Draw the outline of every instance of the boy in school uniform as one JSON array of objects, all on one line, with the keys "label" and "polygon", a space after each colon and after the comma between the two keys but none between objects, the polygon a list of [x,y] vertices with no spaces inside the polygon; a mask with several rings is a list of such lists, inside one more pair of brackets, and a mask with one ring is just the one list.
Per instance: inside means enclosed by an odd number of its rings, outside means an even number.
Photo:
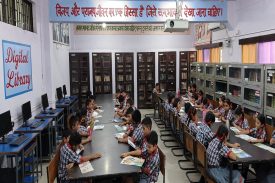
[{"label": "boy in school uniform", "polygon": [[160,168],[160,161],[157,143],[158,143],[158,136],[156,132],[155,131],[151,131],[147,137],[144,143],[142,149],[125,153],[122,154],[122,157],[131,156],[140,156],[144,159],[145,159],[144,163],[141,169],[141,173],[139,177],[139,183],[146,183],[157,182],[159,174]]},{"label": "boy in school uniform", "polygon": [[130,137],[132,137],[134,132],[135,132],[135,131],[140,125],[140,129],[142,130],[141,119],[141,114],[139,110],[134,110],[136,111],[133,111],[131,115],[131,119],[132,123],[129,126],[127,130],[123,136],[123,140],[119,138],[118,141],[121,142],[126,142],[126,141],[130,135]]},{"label": "boy in school uniform", "polygon": [[196,137],[197,132],[198,134],[199,128],[199,122],[197,114],[197,112],[196,108],[192,107],[189,110],[188,114],[189,122],[188,126],[191,134]]},{"label": "boy in school uniform", "polygon": [[91,142],[91,136],[88,135],[86,136],[81,135],[82,134],[78,132],[80,132],[81,132],[80,125],[81,127],[80,122],[78,117],[74,115],[74,116],[71,117],[69,121],[69,128],[71,131],[72,132],[77,132],[82,136],[83,137],[87,137],[87,138],[82,140],[81,144],[85,144]]},{"label": "boy in school uniform", "polygon": [[58,176],[61,183],[68,183],[70,182],[68,178],[68,170],[72,163],[75,164],[75,163],[79,164],[84,162],[99,158],[101,157],[101,154],[97,153],[91,154],[86,156],[82,156],[76,153],[76,151],[79,147],[81,143],[81,137],[77,132],[73,132],[70,136],[69,142],[67,143],[61,148],[60,153],[60,160],[58,170]]},{"label": "boy in school uniform", "polygon": [[182,122],[180,123],[184,123],[187,124],[188,120],[188,114],[190,107],[191,109],[191,105],[188,101],[186,104],[185,102],[184,108],[184,112],[185,112],[183,116],[182,116],[180,121]]},{"label": "boy in school uniform", "polygon": [[215,116],[212,111],[208,111],[206,114],[205,118],[205,122],[200,126],[200,130],[197,132],[196,139],[201,143],[207,148],[209,143],[210,143],[213,138],[215,134],[212,132],[211,127],[212,125],[215,121]]}]

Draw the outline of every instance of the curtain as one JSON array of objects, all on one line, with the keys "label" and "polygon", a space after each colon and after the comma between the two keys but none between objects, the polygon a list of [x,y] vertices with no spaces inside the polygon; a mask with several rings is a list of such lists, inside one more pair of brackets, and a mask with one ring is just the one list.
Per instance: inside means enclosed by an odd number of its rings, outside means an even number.
[{"label": "curtain", "polygon": [[206,63],[210,63],[210,49],[203,49],[203,62]]},{"label": "curtain", "polygon": [[197,50],[197,62],[202,63],[203,61],[203,50]]},{"label": "curtain", "polygon": [[211,51],[211,63],[220,63],[220,54],[221,48],[219,47],[215,48],[212,48]]},{"label": "curtain", "polygon": [[258,59],[258,63],[261,64],[275,64],[275,41],[271,41],[273,42],[269,42],[259,43],[258,46],[258,55],[259,55]]},{"label": "curtain", "polygon": [[256,62],[256,57],[257,45],[255,44],[244,44],[246,45],[242,45],[242,63],[245,64],[255,64]]}]

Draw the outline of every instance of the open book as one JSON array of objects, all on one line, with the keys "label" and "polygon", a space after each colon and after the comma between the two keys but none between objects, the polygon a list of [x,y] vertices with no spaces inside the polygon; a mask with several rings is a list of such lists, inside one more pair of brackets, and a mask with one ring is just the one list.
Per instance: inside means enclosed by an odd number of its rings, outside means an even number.
[{"label": "open book", "polygon": [[104,127],[104,125],[98,125],[94,126],[93,130],[102,130]]},{"label": "open book", "polygon": [[112,121],[116,123],[120,123],[124,121],[120,118],[114,118]]},{"label": "open book", "polygon": [[127,127],[125,126],[114,125],[117,131],[119,132],[123,132],[127,130]]},{"label": "open book", "polygon": [[270,151],[270,152],[275,154],[275,148],[273,148],[264,144],[260,143],[256,143],[255,145],[260,148],[264,149],[268,151]]},{"label": "open book", "polygon": [[82,174],[90,172],[94,170],[92,166],[90,161],[89,161],[79,164],[79,168],[80,168]]},{"label": "open book", "polygon": [[242,134],[240,135],[236,135],[236,137],[238,137],[244,140],[248,141],[252,140],[256,140],[256,138],[254,138],[248,135]]},{"label": "open book", "polygon": [[248,158],[252,156],[246,153],[246,152],[239,148],[231,148],[232,152],[239,158]]},{"label": "open book", "polygon": [[235,133],[239,133],[240,131],[235,127],[230,127],[231,130]]},{"label": "open book", "polygon": [[126,133],[123,132],[121,133],[116,133],[115,136],[117,138],[123,138],[123,135]]},{"label": "open book", "polygon": [[125,157],[121,162],[121,164],[128,165],[132,165],[140,167],[142,167],[143,164],[145,160],[140,158],[129,156]]}]

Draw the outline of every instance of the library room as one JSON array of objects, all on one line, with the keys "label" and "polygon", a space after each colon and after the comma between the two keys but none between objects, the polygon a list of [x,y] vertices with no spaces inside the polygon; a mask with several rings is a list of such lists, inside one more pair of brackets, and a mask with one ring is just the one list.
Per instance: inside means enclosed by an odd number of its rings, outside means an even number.
[{"label": "library room", "polygon": [[275,183],[275,23],[275,0],[0,0],[0,183],[250,183]]}]

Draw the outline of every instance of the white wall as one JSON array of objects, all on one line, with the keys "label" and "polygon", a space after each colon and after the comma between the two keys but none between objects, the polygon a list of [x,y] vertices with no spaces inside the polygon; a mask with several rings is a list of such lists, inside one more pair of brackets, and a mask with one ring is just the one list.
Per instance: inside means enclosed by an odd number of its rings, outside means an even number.
[{"label": "white wall", "polygon": [[[77,35],[71,34],[70,52],[90,52],[88,53],[96,52],[112,52],[113,72],[112,80],[113,82],[113,94],[115,91],[115,57],[114,52],[134,52],[134,88],[135,104],[137,104],[137,59],[137,52],[155,52],[155,62],[156,68],[155,81],[158,82],[158,56],[157,52],[168,51],[177,51],[177,67],[179,64],[179,55],[178,57],[180,51],[189,51],[194,50],[193,43],[194,45],[194,37],[191,33],[191,35]],[[90,68],[91,78],[90,76],[91,84],[91,90],[93,89],[92,62],[91,53],[90,56]],[[178,68],[176,75],[178,79],[179,77]],[[177,79],[177,90],[179,87],[179,82]],[[72,28],[70,33],[73,33]],[[191,31],[193,28],[191,26]]]},{"label": "white wall", "polygon": [[[48,0],[42,1],[34,0],[33,8],[34,20],[34,33],[22,29],[2,22],[0,22],[0,113],[10,110],[11,111],[12,119],[15,123],[15,130],[22,122],[21,105],[27,101],[31,101],[33,116],[41,110],[41,95],[47,92],[50,104],[53,104],[55,100],[55,88],[64,84],[66,84],[69,92],[69,67],[68,60],[69,46],[59,45],[54,44],[52,40],[52,27],[49,22],[48,7]],[[6,40],[26,44],[31,45],[32,72],[33,90],[30,92],[19,95],[6,100],[4,93],[3,67],[2,40]]]},{"label": "white wall", "polygon": [[213,33],[212,38],[212,42],[220,42],[224,40],[229,37],[232,39],[232,47],[228,48],[224,46],[223,49],[223,62],[234,62],[241,63],[241,47],[239,44],[239,39],[247,38],[252,37],[269,34],[275,33],[275,19],[274,21],[275,14],[274,10],[275,4],[275,0],[251,0],[247,1],[241,0],[235,1],[228,1],[229,6],[227,30],[218,31]]}]

